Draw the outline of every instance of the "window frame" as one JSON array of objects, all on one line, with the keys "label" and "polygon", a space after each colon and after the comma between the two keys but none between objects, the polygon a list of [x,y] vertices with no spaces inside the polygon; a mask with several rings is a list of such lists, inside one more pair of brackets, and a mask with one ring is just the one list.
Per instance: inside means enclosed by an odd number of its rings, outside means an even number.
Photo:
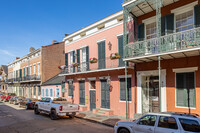
[{"label": "window frame", "polygon": [[[157,123],[159,116],[158,115],[154,115],[148,114],[142,117],[136,122],[138,124],[136,125],[146,126],[153,127],[157,126],[158,123]],[[140,120],[144,118],[145,117],[147,116],[155,116],[156,118],[154,125],[155,126],[147,125],[143,125],[139,124]]]},{"label": "window frame", "polygon": [[[178,120],[174,117],[172,116],[159,116],[157,124],[157,128],[160,128],[172,130],[179,130]],[[159,126],[160,118],[162,117],[166,117],[170,118],[171,117],[172,119],[173,117],[176,122],[177,128],[176,129],[172,128],[162,127]]]},{"label": "window frame", "polygon": [[[121,100],[121,84],[120,79],[125,79],[125,77],[119,77],[119,92],[120,90],[119,94],[119,98],[120,102],[126,102],[126,100]],[[130,77],[127,77],[127,82],[129,78],[130,79],[131,85],[130,92],[131,90],[130,95],[131,93],[130,99],[130,101],[128,96],[128,102],[131,103],[132,101],[132,77],[128,76]],[[126,92],[129,93],[129,92],[130,91]],[[127,85],[128,87],[128,82]],[[126,98],[126,97],[125,96],[125,98]]]},{"label": "window frame", "polygon": [[[46,97],[49,97],[49,90],[50,89],[46,88]],[[47,94],[48,94],[48,95],[47,96]]]},{"label": "window frame", "polygon": [[175,107],[178,108],[187,108],[188,110],[188,106],[184,105],[185,106],[181,106],[177,105],[177,81],[176,83],[177,79],[177,73],[194,73],[194,87],[195,95],[194,102],[195,106],[191,106],[190,104],[190,108],[192,109],[196,109],[196,75],[195,71],[186,71],[184,72],[175,72]]}]

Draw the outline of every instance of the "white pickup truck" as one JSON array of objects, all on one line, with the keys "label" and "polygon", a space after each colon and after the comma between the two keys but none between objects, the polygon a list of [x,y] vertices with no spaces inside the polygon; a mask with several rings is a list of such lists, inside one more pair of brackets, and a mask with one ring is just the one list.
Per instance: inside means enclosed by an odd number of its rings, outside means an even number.
[{"label": "white pickup truck", "polygon": [[69,102],[64,98],[52,98],[54,99],[48,98],[42,98],[42,100],[35,103],[34,112],[36,114],[44,113],[49,114],[51,119],[54,120],[58,119],[60,115],[61,116],[70,116],[68,117],[73,118],[79,111],[79,105],[75,104],[72,104]]}]

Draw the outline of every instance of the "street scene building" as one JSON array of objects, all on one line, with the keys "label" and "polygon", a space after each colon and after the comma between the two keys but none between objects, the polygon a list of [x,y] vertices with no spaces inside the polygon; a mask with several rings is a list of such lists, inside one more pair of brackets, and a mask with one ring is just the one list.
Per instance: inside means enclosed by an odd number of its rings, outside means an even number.
[{"label": "street scene building", "polygon": [[[200,9],[200,2],[196,0],[164,0],[146,1],[140,0],[134,1],[128,0],[124,0],[123,4],[124,12],[124,61],[135,63],[136,67],[135,68],[137,84],[137,107],[136,114],[142,114],[150,112],[182,112],[199,114],[200,107],[199,104],[199,87],[200,83],[198,79],[200,74],[199,68],[200,64],[199,62],[200,58],[199,54],[200,52],[200,32],[199,27],[200,21],[200,17],[199,13]],[[130,16],[135,23],[131,25],[129,19]],[[135,27],[133,31],[130,27]],[[128,39],[125,38],[128,34]],[[132,43],[132,36],[134,40]]]},{"label": "street scene building", "polygon": [[0,91],[3,92],[7,92],[8,90],[7,77],[8,79],[8,69],[6,65],[1,65],[0,68],[0,74],[1,78],[0,85]]},{"label": "street scene building", "polygon": [[17,59],[9,64],[8,65],[8,81],[7,79],[8,87],[8,92],[12,93],[16,93],[17,96],[22,96],[30,98],[35,98],[40,99],[41,97],[41,84],[54,76],[60,72],[62,71],[58,69],[58,65],[63,65],[64,63],[64,56],[63,51],[64,43],[60,43],[56,41],[52,41],[52,45],[43,46],[42,48],[38,49],[30,48],[29,53],[23,57],[19,58],[15,58]]}]

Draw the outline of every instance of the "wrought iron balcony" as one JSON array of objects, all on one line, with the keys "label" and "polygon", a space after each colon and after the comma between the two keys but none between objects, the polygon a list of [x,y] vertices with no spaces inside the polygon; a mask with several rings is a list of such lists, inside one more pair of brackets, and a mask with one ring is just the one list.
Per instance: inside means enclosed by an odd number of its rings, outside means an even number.
[{"label": "wrought iron balcony", "polygon": [[196,28],[189,30],[175,33],[159,37],[160,38],[155,38],[142,41],[140,41],[128,44],[124,46],[125,55],[125,59],[128,58],[135,58],[139,57],[152,55],[156,54],[160,54],[169,52],[173,52],[190,49],[200,47],[200,28]]},{"label": "wrought iron balcony", "polygon": [[[94,71],[98,70],[96,71],[102,71],[106,70],[105,71],[109,70],[113,68],[115,69],[120,68],[125,66],[124,62],[123,62],[122,58],[120,59],[110,59],[110,57],[105,58],[107,59],[100,59],[96,61],[98,62],[92,62],[94,63],[88,62],[82,62],[76,66],[70,65],[64,69],[64,71],[60,74],[68,74],[81,73],[85,73]],[[131,64],[130,65],[131,67]]]},{"label": "wrought iron balcony", "polygon": [[33,74],[35,75],[28,75],[24,77],[21,78],[21,82],[26,81],[34,81],[41,80],[41,79],[40,75]]}]

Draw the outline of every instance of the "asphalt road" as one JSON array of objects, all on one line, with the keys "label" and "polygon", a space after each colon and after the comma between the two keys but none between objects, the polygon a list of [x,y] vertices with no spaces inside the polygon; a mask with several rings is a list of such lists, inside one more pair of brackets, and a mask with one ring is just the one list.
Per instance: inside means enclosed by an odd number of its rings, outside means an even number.
[{"label": "asphalt road", "polygon": [[26,110],[22,108],[19,108],[18,105],[11,105],[8,103],[0,103],[0,133],[114,133],[113,128],[102,125],[101,124],[93,123],[83,120],[77,118],[71,119],[67,117],[58,119],[59,120],[51,120],[48,115],[43,114],[39,115],[35,115],[33,111],[34,110]]}]

